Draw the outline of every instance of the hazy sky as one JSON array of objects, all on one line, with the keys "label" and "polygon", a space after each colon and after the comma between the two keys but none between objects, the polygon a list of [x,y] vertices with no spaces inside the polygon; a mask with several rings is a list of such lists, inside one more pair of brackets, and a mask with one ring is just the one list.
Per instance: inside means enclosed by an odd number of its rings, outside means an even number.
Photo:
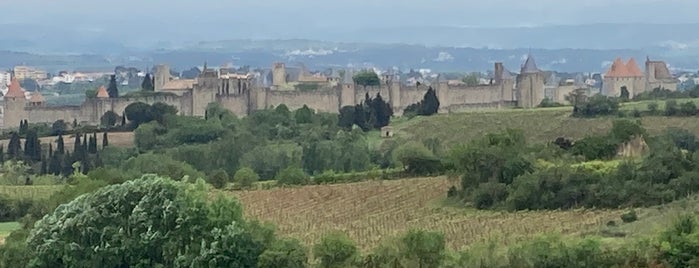
[{"label": "hazy sky", "polygon": [[262,0],[246,1],[196,0],[0,0],[0,24],[17,23],[36,23],[58,27],[98,32],[107,30],[112,32],[140,25],[150,29],[157,28],[161,34],[176,35],[187,35],[194,38],[204,38],[218,33],[223,38],[238,37],[260,38],[283,37],[305,37],[304,33],[334,30],[351,30],[369,27],[387,27],[421,25],[478,26],[529,26],[533,25],[637,22],[662,23],[699,23],[699,0],[484,0],[480,1],[462,0]]}]

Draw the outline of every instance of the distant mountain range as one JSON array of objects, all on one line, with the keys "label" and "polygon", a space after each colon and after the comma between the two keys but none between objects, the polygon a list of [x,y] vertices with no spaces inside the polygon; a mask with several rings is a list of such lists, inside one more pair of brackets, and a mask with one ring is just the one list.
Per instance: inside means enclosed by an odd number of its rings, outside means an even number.
[{"label": "distant mountain range", "polygon": [[412,27],[375,28],[358,31],[336,31],[295,33],[300,38],[281,40],[255,40],[243,39],[250,28],[226,35],[202,32],[195,36],[230,37],[229,41],[194,41],[182,36],[135,29],[126,34],[114,35],[109,31],[95,31],[31,25],[0,25],[5,33],[0,39],[0,67],[6,68],[20,64],[38,66],[53,72],[60,70],[89,69],[109,70],[118,64],[143,68],[160,63],[167,63],[180,70],[207,62],[212,65],[228,63],[258,67],[269,67],[273,61],[302,62],[313,69],[350,66],[357,67],[374,66],[383,68],[396,67],[401,69],[428,68],[440,71],[479,71],[492,69],[492,62],[501,61],[512,71],[517,72],[525,54],[533,54],[540,68],[565,72],[601,71],[616,57],[635,57],[642,64],[646,56],[667,61],[672,67],[684,69],[699,69],[699,61],[699,24],[678,24],[668,25],[646,24],[592,24],[588,25],[494,28],[428,26]]}]

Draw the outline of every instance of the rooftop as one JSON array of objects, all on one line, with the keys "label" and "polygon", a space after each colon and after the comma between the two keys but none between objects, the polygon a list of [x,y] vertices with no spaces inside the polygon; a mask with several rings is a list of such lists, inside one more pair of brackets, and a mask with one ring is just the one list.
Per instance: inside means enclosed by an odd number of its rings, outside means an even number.
[{"label": "rooftop", "polygon": [[98,90],[97,91],[96,97],[99,98],[109,98],[109,95],[107,91],[105,86],[100,86]]},{"label": "rooftop", "polygon": [[19,98],[23,98],[26,96],[25,95],[20,85],[19,81],[15,78],[13,77],[11,80],[8,90],[7,94],[4,96],[7,97]]},{"label": "rooftop", "polygon": [[610,67],[604,77],[617,77],[621,78],[626,77],[642,77],[643,74],[637,65],[635,59],[631,58],[625,65],[621,58],[617,58]]}]

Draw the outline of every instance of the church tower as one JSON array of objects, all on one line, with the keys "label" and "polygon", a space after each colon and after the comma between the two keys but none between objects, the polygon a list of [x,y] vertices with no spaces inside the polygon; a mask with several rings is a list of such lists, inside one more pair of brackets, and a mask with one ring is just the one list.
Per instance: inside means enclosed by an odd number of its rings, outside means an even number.
[{"label": "church tower", "polygon": [[532,108],[538,106],[544,98],[544,90],[545,80],[544,73],[537,68],[534,58],[529,54],[525,62],[522,66],[520,74],[517,76],[516,95],[518,107],[527,108]]}]

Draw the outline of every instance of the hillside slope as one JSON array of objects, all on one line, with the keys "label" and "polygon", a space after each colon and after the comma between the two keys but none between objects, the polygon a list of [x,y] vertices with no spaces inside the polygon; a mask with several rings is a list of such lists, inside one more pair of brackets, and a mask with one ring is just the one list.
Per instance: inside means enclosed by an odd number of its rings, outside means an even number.
[{"label": "hillside slope", "polygon": [[247,216],[275,223],[280,234],[299,238],[308,245],[312,245],[324,234],[332,230],[345,231],[364,251],[374,247],[383,239],[406,231],[412,228],[419,228],[444,232],[449,248],[456,249],[479,242],[494,241],[507,244],[544,233],[557,232],[567,235],[594,232],[611,220],[617,220],[622,211],[604,210],[583,210],[528,212],[503,212],[481,211],[443,206],[442,202],[451,183],[446,177],[420,178],[389,181],[371,181],[347,184],[310,186],[294,188],[281,188],[269,190],[234,192],[244,206]]}]

